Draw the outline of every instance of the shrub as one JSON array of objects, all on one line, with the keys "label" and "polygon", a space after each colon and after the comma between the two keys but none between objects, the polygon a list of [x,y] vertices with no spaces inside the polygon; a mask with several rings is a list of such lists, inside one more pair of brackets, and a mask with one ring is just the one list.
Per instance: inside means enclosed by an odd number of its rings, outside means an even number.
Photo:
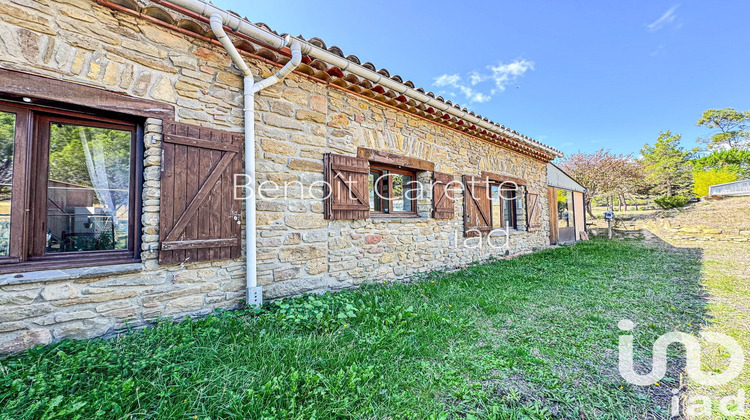
[{"label": "shrub", "polygon": [[696,196],[701,197],[709,195],[709,186],[731,182],[738,180],[738,174],[736,170],[729,167],[724,168],[720,168],[707,170],[694,170],[693,173],[694,182],[693,191]]},{"label": "shrub", "polygon": [[664,196],[657,198],[654,200],[657,205],[663,209],[671,209],[675,208],[682,207],[688,203],[688,198],[683,195],[677,195],[673,196]]}]

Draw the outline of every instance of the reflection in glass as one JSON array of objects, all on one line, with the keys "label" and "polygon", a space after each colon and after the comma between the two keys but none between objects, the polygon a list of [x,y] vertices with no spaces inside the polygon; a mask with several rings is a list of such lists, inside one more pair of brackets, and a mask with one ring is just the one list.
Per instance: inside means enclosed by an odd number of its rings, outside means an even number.
[{"label": "reflection in glass", "polygon": [[53,123],[50,128],[49,174],[47,212],[47,253],[103,250],[120,250],[128,248],[128,239],[131,131]]},{"label": "reflection in glass", "polygon": [[15,129],[16,115],[12,113],[0,112],[0,256],[9,256],[9,250],[10,229],[11,217],[11,202],[13,171],[13,162]]},{"label": "reflection in glass", "polygon": [[370,211],[381,211],[381,198],[376,192],[376,183],[381,175],[380,173],[374,171],[369,173],[369,195]]},{"label": "reflection in glass", "polygon": [[491,193],[492,223],[494,228],[504,228],[504,224],[502,208],[502,199],[500,194],[501,188],[497,185],[491,185]]},{"label": "reflection in glass", "polygon": [[413,195],[410,191],[412,187],[412,177],[408,175],[396,174],[389,174],[392,178],[392,198],[393,202],[392,207],[394,212],[412,212],[412,201],[411,199]]},{"label": "reflection in glass", "polygon": [[505,188],[502,194],[504,198],[503,203],[504,219],[507,223],[510,228],[515,228],[514,215],[515,191],[512,191]]},{"label": "reflection in glass", "polygon": [[558,204],[557,202],[558,212],[558,218],[560,228],[567,227],[571,227],[571,216],[570,207],[572,204],[572,192],[564,190],[558,190],[557,192]]}]

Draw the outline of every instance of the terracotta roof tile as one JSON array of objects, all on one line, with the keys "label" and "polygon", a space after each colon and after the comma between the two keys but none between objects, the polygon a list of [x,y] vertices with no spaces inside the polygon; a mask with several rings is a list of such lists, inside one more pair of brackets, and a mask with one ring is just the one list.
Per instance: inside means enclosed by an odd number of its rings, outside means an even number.
[{"label": "terracotta roof tile", "polygon": [[330,76],[338,78],[343,78],[344,76],[342,70],[337,67],[330,67],[330,68],[325,71],[330,75]]},{"label": "terracotta roof tile", "polygon": [[267,59],[271,61],[275,61],[277,60],[277,56],[275,52],[267,48],[261,48],[254,53],[259,56]]},{"label": "terracotta roof tile", "polygon": [[140,7],[135,0],[111,0],[111,2],[115,4],[126,8],[137,12],[140,12]]},{"label": "terracotta roof tile", "polygon": [[[377,73],[437,100],[510,133],[526,142],[510,139],[483,129],[478,130],[477,126],[390,90],[344,71],[321,60],[303,56],[302,63],[296,71],[356,93],[404,110],[455,129],[493,141],[511,149],[549,161],[555,156],[547,150],[533,149],[529,144],[547,147],[541,143],[478,114],[420,87],[415,88],[413,81],[405,81],[398,75],[391,76],[389,71],[384,68],[376,70],[376,66],[370,62],[362,63],[357,55],[347,55],[337,46],[327,47],[325,42],[317,37],[312,37],[307,42]],[[184,15],[189,13],[163,0],[157,2],[162,6],[168,7],[169,11],[159,6],[150,5],[142,8],[133,0],[97,0],[97,2],[132,14],[144,16],[185,33],[190,33],[208,40],[215,38],[206,18],[196,15]],[[279,64],[286,63],[289,59],[289,53],[287,49],[279,51],[241,34],[233,34],[236,38],[234,44],[239,50]],[[255,23],[259,28],[277,35],[269,26],[263,23]],[[228,10],[232,14],[240,18],[238,13]],[[305,40],[300,34],[297,39]],[[241,18],[248,22],[247,18]]]},{"label": "terracotta roof tile", "polygon": [[338,56],[343,58],[345,57],[343,52],[339,47],[335,46],[332,46],[328,48],[328,51]]},{"label": "terracotta roof tile", "polygon": [[140,12],[144,15],[149,16],[164,22],[171,25],[174,25],[176,21],[174,17],[168,12],[164,9],[160,7],[156,6],[149,6],[144,8]]},{"label": "terracotta roof tile", "polygon": [[361,63],[358,57],[354,55],[350,55],[346,56],[346,59],[357,64],[361,64]]},{"label": "terracotta roof tile", "polygon": [[327,49],[325,42],[321,39],[317,37],[313,37],[308,40],[309,43],[318,47],[322,49]]}]

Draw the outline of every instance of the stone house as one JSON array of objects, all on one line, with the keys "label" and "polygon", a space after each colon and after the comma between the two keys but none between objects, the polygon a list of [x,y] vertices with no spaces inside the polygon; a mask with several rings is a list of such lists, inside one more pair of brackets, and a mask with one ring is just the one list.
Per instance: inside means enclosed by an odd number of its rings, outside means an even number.
[{"label": "stone house", "polygon": [[[212,30],[207,16],[173,2],[136,0],[8,0],[0,10],[0,244],[0,355],[63,339],[106,336],[162,318],[205,315],[219,308],[235,308],[246,299],[247,283],[244,205],[236,175],[243,175],[243,77]],[[409,279],[428,272],[529,251],[549,246],[546,164],[561,153],[421,89],[318,39],[298,40],[304,45],[300,64],[284,79],[254,96],[255,189],[255,226],[254,276],[266,299],[354,287],[364,282]],[[257,80],[273,74],[294,56],[289,47],[275,48],[236,29],[251,26],[269,39],[279,36],[263,24],[255,25],[221,10],[232,43]],[[502,246],[490,246],[493,228],[504,228]],[[314,52],[336,58],[335,64],[314,57]],[[379,83],[357,74],[379,75]]]}]

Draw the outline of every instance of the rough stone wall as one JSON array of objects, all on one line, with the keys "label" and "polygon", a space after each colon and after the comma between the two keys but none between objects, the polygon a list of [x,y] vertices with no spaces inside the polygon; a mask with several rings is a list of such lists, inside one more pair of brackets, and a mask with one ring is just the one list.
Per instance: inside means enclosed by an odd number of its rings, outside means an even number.
[{"label": "rough stone wall", "polygon": [[[296,292],[346,288],[368,281],[394,280],[447,267],[463,266],[472,262],[502,255],[501,251],[489,247],[475,248],[463,245],[463,196],[456,194],[454,220],[438,220],[431,218],[431,196],[425,196],[418,204],[420,218],[384,219],[374,218],[357,221],[323,220],[322,201],[309,198],[321,197],[323,176],[322,157],[326,150],[355,157],[360,146],[436,162],[435,171],[453,174],[459,182],[461,174],[478,175],[484,170],[524,179],[529,183],[528,190],[546,198],[546,165],[416,117],[378,104],[345,91],[325,87],[311,80],[293,76],[282,84],[268,89],[258,99],[256,106],[259,111],[256,132],[261,159],[258,163],[258,174],[265,200],[259,197],[258,207],[259,253],[259,279],[268,297],[283,296]],[[548,245],[547,230],[511,234],[509,251],[513,254]],[[274,186],[290,186],[285,195],[283,189]],[[542,220],[547,220],[546,205]],[[306,196],[300,200],[300,188]]]},{"label": "rough stone wall", "polygon": [[728,228],[724,227],[720,228],[703,225],[689,225],[685,226],[673,225],[667,220],[661,222],[649,221],[643,225],[648,229],[661,228],[674,234],[675,239],[694,241],[714,241],[737,242],[750,242],[750,230],[745,230],[734,228]]},{"label": "rough stone wall", "polygon": [[[437,171],[459,175],[489,171],[526,179],[530,189],[545,201],[545,164],[486,143],[450,129],[320,83],[294,73],[281,84],[267,89],[256,97],[256,140],[258,180],[270,189],[258,203],[258,276],[266,299],[312,291],[337,290],[370,281],[393,280],[448,267],[454,267],[502,255],[496,250],[463,246],[462,196],[457,195],[454,220],[432,220],[430,195],[418,200],[419,219],[373,219],[361,221],[323,220],[322,159],[324,152],[354,155],[361,146],[433,161]],[[242,131],[242,79],[221,47],[163,28],[157,24],[103,7],[90,0],[8,0],[0,10],[0,67],[47,76],[175,105],[177,121],[238,132]],[[0,355],[63,339],[102,336],[142,325],[159,318],[206,314],[218,308],[234,308],[244,296],[244,263],[241,259],[163,266],[157,264],[162,121],[153,119],[145,121],[141,264],[0,275]],[[546,228],[536,232],[519,232],[511,236],[510,253],[523,252],[548,245]],[[266,76],[276,68],[261,60],[247,60],[254,74]],[[286,199],[270,188],[273,184],[288,186]],[[430,174],[422,172],[418,180],[428,183]],[[541,220],[547,220],[546,200]]]}]

